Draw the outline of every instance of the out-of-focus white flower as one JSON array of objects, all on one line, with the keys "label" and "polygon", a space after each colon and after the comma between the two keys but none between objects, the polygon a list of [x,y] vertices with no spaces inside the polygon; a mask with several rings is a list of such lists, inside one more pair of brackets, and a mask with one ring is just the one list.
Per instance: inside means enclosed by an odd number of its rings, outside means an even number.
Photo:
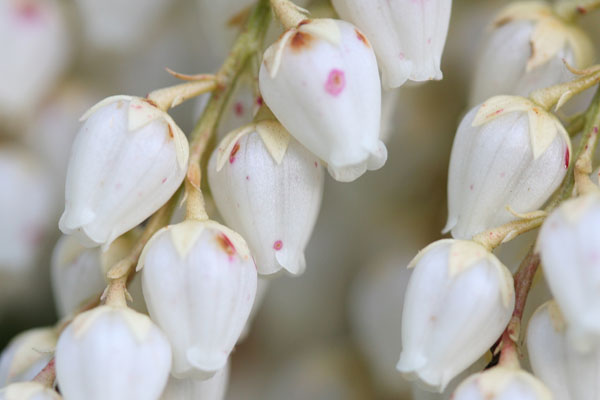
[{"label": "out-of-focus white flower", "polygon": [[409,281],[404,303],[402,319],[402,351],[397,369],[411,378],[417,378],[433,390],[441,392],[450,381],[487,351],[498,338],[509,322],[514,306],[514,291],[512,275],[498,259],[479,244],[467,241],[445,239],[433,243],[421,251],[409,265],[414,270]]},{"label": "out-of-focus white flower", "polygon": [[35,158],[20,148],[11,146],[0,146],[0,184],[4,189],[0,191],[0,244],[0,272],[4,270],[14,273],[31,268],[37,260],[48,236],[51,227],[55,222],[56,194],[53,189],[51,180]]},{"label": "out-of-focus white flower", "polygon": [[408,79],[415,81],[438,80],[443,77],[440,67],[442,54],[447,34],[450,18],[452,0],[429,0],[425,1],[405,0],[379,0],[366,2],[361,0],[333,0],[333,4],[341,17],[355,24],[366,34],[373,46],[382,70],[382,82],[388,88],[400,87]]},{"label": "out-of-focus white flower", "polygon": [[566,337],[566,324],[558,306],[555,301],[549,301],[538,308],[529,323],[527,331],[527,347],[532,370],[551,390],[556,400],[595,400],[600,392],[600,381],[598,373],[600,364],[600,347],[595,347],[585,354],[576,350]]},{"label": "out-of-focus white flower", "polygon": [[212,194],[220,213],[229,226],[246,238],[260,274],[272,274],[284,269],[295,275],[303,273],[306,265],[304,254],[319,212],[324,184],[324,175],[320,160],[289,135],[277,121],[262,121],[232,132],[220,144],[211,157],[208,168],[208,176]]},{"label": "out-of-focus white flower", "polygon": [[511,3],[495,18],[477,64],[469,102],[473,106],[482,102],[492,96],[505,94],[527,96],[534,90],[542,88],[573,79],[574,75],[564,65],[563,59],[577,68],[586,68],[594,62],[594,48],[592,42],[584,32],[574,24],[565,22],[555,15],[551,5],[538,1],[525,1]]},{"label": "out-of-focus white flower", "polygon": [[57,0],[5,0],[0,3],[0,50],[2,57],[0,64],[0,115],[2,119],[21,117],[32,110],[39,101],[52,87],[66,66],[70,49],[70,42],[66,19],[62,7],[62,2]]},{"label": "out-of-focus white flower", "polygon": [[37,328],[23,332],[13,338],[0,355],[0,388],[11,383],[31,380],[38,374],[51,359],[58,337],[56,330],[50,326],[46,328]]},{"label": "out-of-focus white flower", "polygon": [[71,147],[80,126],[78,120],[80,116],[96,102],[92,89],[79,82],[72,81],[63,85],[44,102],[36,113],[26,132],[26,141],[29,147],[46,160],[51,168],[57,183],[61,188],[64,194],[64,185]]},{"label": "out-of-focus white flower", "polygon": [[229,365],[227,364],[224,368],[216,372],[214,376],[206,380],[195,380],[191,378],[183,379],[170,378],[160,400],[223,400],[226,394],[229,377]]},{"label": "out-of-focus white flower", "polygon": [[557,118],[525,98],[513,96],[495,96],[471,110],[463,119],[456,133],[450,160],[448,184],[448,199],[449,217],[444,231],[452,231],[452,237],[466,239],[484,231],[518,219],[507,207],[519,213],[531,212],[540,208],[563,180],[570,162],[571,146],[568,134]]},{"label": "out-of-focus white flower", "polygon": [[[479,373],[473,375],[460,384],[454,393],[452,399],[457,400],[551,400],[554,398],[548,388],[538,379],[529,373],[519,368],[511,368],[498,366],[483,372]],[[562,398],[555,399],[566,400]]]},{"label": "out-of-focus white flower", "polygon": [[326,162],[330,173],[337,181],[354,181],[366,171],[381,168],[387,159],[387,151],[383,142],[379,140],[381,111],[381,90],[375,55],[366,37],[354,26],[344,21],[328,19],[305,20],[297,27],[289,30],[276,42],[266,50],[259,74],[260,89],[265,102],[289,132],[303,145]]},{"label": "out-of-focus white flower", "polygon": [[173,349],[174,361],[172,375],[177,378],[191,377],[198,379],[206,379],[225,366],[229,355],[236,343],[248,318],[255,297],[257,284],[257,272],[246,244],[241,236],[216,222],[188,220],[179,224],[169,226],[157,232],[145,247],[139,261],[138,269],[142,268],[142,283],[144,295],[149,312],[152,317],[168,336]]},{"label": "out-of-focus white flower", "polygon": [[60,336],[55,353],[57,379],[61,392],[66,400],[73,399],[150,400],[159,399],[168,379],[172,356],[168,341],[158,327],[146,316],[127,308],[105,305],[83,313],[76,317]]},{"label": "out-of-focus white flower", "polygon": [[169,115],[143,99],[129,96],[112,96],[95,105],[81,118],[85,121],[74,142],[68,169],[65,193],[65,210],[58,225],[63,233],[76,235],[82,244],[90,247],[103,244],[105,248],[117,237],[141,223],[164,204],[176,191],[186,175],[189,151],[186,137]]},{"label": "out-of-focus white flower", "polygon": [[162,16],[171,4],[173,0],[104,0],[100,2],[93,0],[75,0],[78,9],[86,41],[94,48],[122,52],[132,48],[141,41]]},{"label": "out-of-focus white flower", "polygon": [[59,316],[63,317],[75,311],[94,296],[98,296],[103,291],[107,284],[105,277],[107,270],[117,262],[125,257],[133,244],[133,238],[126,235],[115,240],[106,252],[102,252],[99,248],[87,248],[81,245],[76,238],[69,236],[61,236],[54,249],[51,262],[51,277],[54,296]]},{"label": "out-of-focus white flower", "polygon": [[540,253],[545,277],[568,325],[567,333],[574,347],[581,351],[589,351],[592,347],[600,345],[600,294],[597,289],[600,284],[600,222],[600,194],[591,194],[565,202],[548,217],[542,226],[537,243],[537,248]]},{"label": "out-of-focus white flower", "polygon": [[57,392],[52,389],[47,387],[40,383],[36,382],[21,382],[12,384],[1,390],[0,391],[0,400],[62,400],[62,397]]}]

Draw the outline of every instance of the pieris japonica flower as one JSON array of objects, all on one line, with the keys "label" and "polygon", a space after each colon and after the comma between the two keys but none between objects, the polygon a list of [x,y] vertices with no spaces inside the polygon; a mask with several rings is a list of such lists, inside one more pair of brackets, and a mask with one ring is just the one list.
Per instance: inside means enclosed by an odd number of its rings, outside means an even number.
[{"label": "pieris japonica flower", "polygon": [[338,181],[353,181],[367,170],[374,170],[382,167],[387,157],[387,151],[383,142],[379,140],[381,111],[381,89],[375,56],[367,39],[357,28],[347,22],[329,19],[304,20],[298,27],[289,30],[276,42],[266,50],[259,74],[260,89],[265,102],[289,132],[303,145],[326,162],[331,175]]},{"label": "pieris japonica flower", "polygon": [[83,313],[76,317],[60,336],[55,355],[57,379],[61,392],[65,399],[110,400],[154,400],[159,398],[167,382],[172,358],[170,347],[165,336],[149,317],[127,308],[105,305]]},{"label": "pieris japonica flower", "polygon": [[102,50],[110,50],[123,52],[139,43],[148,33],[172,3],[172,0],[130,0],[126,1],[114,0],[104,0],[100,2],[93,0],[75,0],[81,20],[85,39],[92,47]]},{"label": "pieris japonica flower", "polygon": [[257,284],[257,272],[246,243],[238,234],[213,221],[188,220],[179,224],[166,227],[156,233],[144,249],[137,269],[143,268],[142,275],[143,292],[150,315],[167,334],[173,349],[174,361],[172,375],[177,378],[191,377],[198,379],[206,379],[225,366],[229,355],[242,331],[247,320],[255,297]]},{"label": "pieris japonica flower", "polygon": [[53,251],[51,262],[51,276],[53,292],[59,315],[63,317],[73,312],[90,300],[102,293],[107,284],[105,276],[109,268],[117,262],[126,257],[134,239],[126,235],[115,240],[106,252],[102,252],[99,248],[87,248],[83,246],[73,236],[64,236],[59,239]]},{"label": "pieris japonica flower", "polygon": [[[546,386],[538,379],[529,373],[519,368],[498,366],[486,371],[472,375],[459,385],[452,397],[453,400],[552,400],[555,398]],[[556,397],[556,399],[564,400],[566,399]]]},{"label": "pieris japonica flower", "polygon": [[363,31],[372,43],[382,70],[383,84],[389,88],[399,87],[408,79],[415,81],[438,80],[442,78],[440,66],[442,53],[446,39],[450,18],[452,0],[379,0],[366,2],[361,0],[333,0],[333,4],[341,17],[353,23]]},{"label": "pieris japonica flower", "polygon": [[433,243],[421,251],[409,264],[409,268],[414,268],[408,284],[402,315],[402,352],[396,369],[411,378],[415,377],[432,389],[441,392],[452,379],[480,357],[494,344],[510,320],[514,305],[514,290],[512,276],[506,267],[492,254],[475,242],[445,239]]},{"label": "pieris japonica flower", "polygon": [[470,99],[471,105],[479,104],[491,96],[505,94],[527,96],[534,90],[570,80],[575,76],[564,66],[563,59],[577,68],[586,68],[594,62],[594,48],[592,42],[583,31],[574,24],[562,20],[554,14],[551,5],[536,1],[510,3],[495,19],[477,64]]},{"label": "pieris japonica flower", "polygon": [[186,175],[189,151],[186,137],[170,116],[144,99],[128,96],[113,96],[102,101],[90,109],[82,118],[85,122],[75,139],[68,168],[65,193],[65,210],[58,224],[63,233],[76,235],[82,244],[90,247],[103,244],[106,248],[114,239],[142,222],[162,206],[176,191]]},{"label": "pieris japonica flower", "polygon": [[52,389],[47,387],[40,383],[36,382],[21,382],[12,384],[3,389],[0,390],[0,400],[62,400],[62,397],[57,392]]},{"label": "pieris japonica flower", "polygon": [[225,397],[229,376],[229,364],[226,367],[216,372],[214,376],[206,380],[196,380],[191,378],[183,379],[170,378],[160,400],[223,400]]},{"label": "pieris japonica flower", "polygon": [[454,238],[469,238],[478,233],[518,219],[512,212],[524,213],[533,211],[541,207],[563,180],[570,162],[571,148],[569,136],[557,118],[525,98],[510,96],[496,96],[471,110],[463,119],[456,133],[450,160],[448,184],[448,201],[449,217],[444,231],[451,231]]},{"label": "pieris japonica flower", "polygon": [[2,119],[20,116],[32,110],[43,96],[50,90],[66,66],[70,48],[70,39],[62,2],[58,0],[5,0],[0,3],[0,48],[2,55],[0,66],[0,115]]},{"label": "pieris japonica flower", "polygon": [[553,295],[563,313],[568,326],[567,333],[574,347],[582,351],[588,351],[594,346],[600,345],[600,294],[597,289],[600,284],[600,250],[598,246],[600,239],[600,194],[590,194],[585,196],[570,200],[564,203],[551,214],[543,224],[538,237],[537,248],[540,253],[544,274]]},{"label": "pieris japonica flower", "polygon": [[56,195],[52,186],[52,180],[35,157],[20,148],[11,146],[0,146],[0,179],[3,189],[0,194],[0,244],[0,274],[4,271],[18,273],[28,269],[33,268],[47,239],[51,228],[55,222]]},{"label": "pieris japonica flower", "polygon": [[21,333],[11,340],[0,356],[0,388],[14,382],[27,381],[33,379],[44,367],[52,358],[58,337],[56,330],[52,327],[32,329]]},{"label": "pieris japonica flower", "polygon": [[566,337],[566,331],[567,327],[559,308],[555,301],[549,301],[538,308],[530,320],[527,330],[527,347],[532,370],[550,389],[557,400],[596,400],[600,389],[600,380],[598,374],[598,368],[600,364],[600,347],[595,347],[585,354],[576,350]]},{"label": "pieris japonica flower", "polygon": [[293,274],[302,274],[306,266],[304,250],[309,240],[319,212],[324,184],[324,175],[320,160],[289,135],[277,121],[262,121],[234,131],[223,140],[211,157],[208,168],[208,175],[211,191],[217,206],[226,223],[246,238],[260,274],[272,274],[284,269]]}]

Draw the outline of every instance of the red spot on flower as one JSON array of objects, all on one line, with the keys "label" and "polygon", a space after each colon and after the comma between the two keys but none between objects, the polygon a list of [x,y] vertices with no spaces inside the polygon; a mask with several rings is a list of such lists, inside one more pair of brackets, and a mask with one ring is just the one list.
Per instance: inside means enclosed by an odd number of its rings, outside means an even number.
[{"label": "red spot on flower", "polygon": [[597,134],[599,130],[597,126],[594,126],[593,130],[594,134]]},{"label": "red spot on flower", "polygon": [[39,8],[34,2],[28,1],[23,2],[19,2],[16,7],[17,16],[21,19],[26,22],[35,22],[41,18],[41,13]]},{"label": "red spot on flower", "polygon": [[281,240],[278,240],[274,242],[273,249],[277,251],[281,250],[283,246],[283,244]]},{"label": "red spot on flower", "polygon": [[235,157],[240,148],[240,146],[238,142],[236,142],[230,154],[230,156],[229,161],[232,165],[235,160]]},{"label": "red spot on flower", "polygon": [[346,84],[344,71],[337,69],[332,69],[329,74],[328,78],[325,84],[325,90],[330,94],[334,96],[338,96],[344,89]]},{"label": "red spot on flower", "polygon": [[367,39],[362,32],[361,32],[357,29],[355,29],[356,37],[357,35],[358,40],[360,40],[365,46],[370,47],[370,45]]},{"label": "red spot on flower", "polygon": [[162,183],[164,184],[167,180],[167,179],[168,178],[164,177],[161,182]]},{"label": "red spot on flower", "polygon": [[292,50],[298,51],[305,47],[308,47],[312,39],[312,36],[306,33],[298,31],[292,37],[290,41],[290,45]]},{"label": "red spot on flower", "polygon": [[256,103],[258,106],[262,106],[263,104],[263,100],[262,96],[258,96],[256,99]]},{"label": "red spot on flower", "polygon": [[170,138],[174,138],[174,134],[172,128],[170,124],[168,124],[168,133]]},{"label": "red spot on flower", "polygon": [[472,183],[469,187],[470,190],[473,190],[474,189],[474,185]]},{"label": "red spot on flower", "polygon": [[565,154],[565,168],[568,168],[570,161],[570,153],[568,148],[567,147]]},{"label": "red spot on flower", "polygon": [[319,167],[318,166],[318,162],[316,160],[314,163],[315,168]]},{"label": "red spot on flower", "polygon": [[221,233],[216,237],[218,245],[222,248],[221,249],[231,257],[236,254],[236,250],[235,247],[231,241],[228,237],[228,236],[223,233]]},{"label": "red spot on flower", "polygon": [[582,15],[587,13],[587,9],[581,6],[577,6],[576,9],[578,13]]},{"label": "red spot on flower", "polygon": [[133,105],[132,104],[132,108],[133,108],[137,110],[141,109],[142,107],[141,105],[137,104]]},{"label": "red spot on flower", "polygon": [[248,180],[250,180],[249,176],[246,176],[246,180],[250,181]]},{"label": "red spot on flower", "polygon": [[236,102],[234,105],[234,111],[236,115],[236,116],[240,117],[243,115],[244,111],[244,105],[240,102]]}]

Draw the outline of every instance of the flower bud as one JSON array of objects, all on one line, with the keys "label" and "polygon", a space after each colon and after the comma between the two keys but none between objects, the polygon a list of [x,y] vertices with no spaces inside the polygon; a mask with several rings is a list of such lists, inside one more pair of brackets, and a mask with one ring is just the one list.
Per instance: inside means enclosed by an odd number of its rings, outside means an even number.
[{"label": "flower bud", "polygon": [[73,236],[64,236],[59,239],[53,251],[51,262],[51,277],[54,296],[59,316],[63,317],[76,311],[87,302],[100,295],[108,284],[105,279],[106,271],[117,262],[126,257],[130,248],[133,244],[128,234],[115,240],[106,252],[102,252],[99,248],[87,248],[83,246]]},{"label": "flower bud", "polygon": [[509,322],[514,306],[514,291],[512,275],[498,259],[479,244],[467,241],[445,239],[433,243],[421,251],[408,266],[414,269],[409,281],[405,298],[402,317],[402,352],[396,369],[410,377],[415,377],[434,390],[441,392],[450,381],[486,352],[498,338]]},{"label": "flower bud", "polygon": [[255,297],[257,284],[257,272],[246,244],[240,235],[215,222],[188,220],[179,224],[166,227],[157,232],[145,247],[139,261],[138,269],[142,269],[142,287],[150,315],[166,333],[173,348],[174,362],[172,375],[177,378],[191,377],[198,379],[206,379],[225,366],[229,355],[237,341],[247,320]]},{"label": "flower bud", "polygon": [[69,33],[62,2],[57,0],[5,0],[0,2],[0,50],[2,54],[2,61],[0,65],[0,119],[3,123],[9,120],[27,116],[54,85],[68,63],[70,44]]},{"label": "flower bud", "polygon": [[57,392],[52,389],[47,387],[40,383],[36,382],[21,382],[12,384],[1,390],[0,391],[0,400],[61,400],[62,398]]},{"label": "flower bud", "polygon": [[11,383],[31,380],[38,374],[51,359],[58,339],[57,333],[54,328],[49,327],[47,328],[37,328],[23,332],[13,338],[2,352],[0,356],[0,388]]},{"label": "flower bud", "polygon": [[550,400],[554,398],[546,386],[539,380],[528,372],[518,368],[510,368],[498,366],[480,373],[474,374],[461,383],[454,393],[452,399],[457,400]]},{"label": "flower bud", "polygon": [[65,399],[110,400],[151,400],[158,399],[166,384],[171,364],[171,352],[169,344],[163,333],[154,324],[149,317],[127,308],[105,305],[83,313],[76,317],[60,336],[55,354],[57,378],[60,389]]},{"label": "flower bud", "polygon": [[0,195],[0,244],[0,272],[5,271],[16,273],[26,270],[33,269],[48,238],[51,228],[55,223],[55,211],[56,201],[51,179],[35,157],[19,148],[11,146],[1,146],[0,151],[0,183],[3,188]]},{"label": "flower bud", "polygon": [[557,118],[525,98],[509,96],[496,96],[471,110],[463,119],[456,133],[450,160],[448,184],[448,200],[449,216],[444,232],[452,230],[452,237],[466,239],[484,231],[518,219],[512,212],[525,213],[537,210],[559,186],[565,175],[570,162],[571,148],[569,136]]},{"label": "flower bud", "polygon": [[266,50],[259,74],[260,89],[265,102],[293,137],[327,163],[330,174],[337,180],[345,182],[355,180],[367,170],[374,170],[382,167],[387,157],[387,151],[383,142],[379,140],[381,111],[381,89],[375,56],[369,42],[359,30],[347,22],[329,19],[306,20],[296,28],[290,29],[276,42]]},{"label": "flower bud", "polygon": [[186,137],[167,113],[160,110],[144,99],[128,96],[113,96],[102,101],[90,109],[81,119],[85,121],[74,142],[68,168],[65,195],[66,200],[65,209],[58,225],[63,233],[76,235],[84,245],[91,247],[103,244],[105,248],[117,237],[141,223],[169,200],[184,179],[187,169],[189,150]]},{"label": "flower bud", "polygon": [[408,79],[415,81],[438,80],[443,78],[440,66],[442,53],[446,39],[450,18],[452,0],[438,0],[419,2],[411,0],[388,1],[380,0],[366,2],[359,0],[333,0],[333,4],[341,17],[355,24],[366,34],[372,44],[382,69],[382,78],[384,86],[391,88],[399,87]]},{"label": "flower bud", "polygon": [[595,400],[600,392],[600,383],[597,376],[597,367],[600,363],[600,347],[595,347],[585,354],[577,351],[567,338],[566,331],[567,327],[562,315],[555,301],[549,301],[538,308],[530,320],[527,331],[527,347],[532,370],[551,390],[556,400]]},{"label": "flower bud", "polygon": [[537,1],[512,2],[495,18],[477,64],[469,104],[476,105],[495,95],[506,94],[527,96],[534,90],[571,80],[575,77],[566,67],[563,60],[577,68],[586,68],[594,62],[594,47],[588,36],[574,24],[565,22],[555,15],[550,4]]},{"label": "flower bud", "polygon": [[600,251],[597,246],[600,241],[600,194],[592,194],[567,201],[551,213],[542,226],[536,246],[540,253],[544,274],[551,291],[563,314],[568,326],[567,333],[571,340],[571,344],[580,351],[589,351],[594,346],[600,345],[600,294],[597,289],[600,285]]},{"label": "flower bud", "polygon": [[223,400],[225,397],[229,376],[229,364],[226,367],[216,372],[214,376],[206,380],[195,380],[190,378],[182,379],[170,378],[160,400]]},{"label": "flower bud", "polygon": [[213,154],[209,162],[208,173],[210,188],[217,206],[226,223],[246,238],[260,274],[272,274],[284,269],[293,274],[301,274],[305,269],[304,250],[309,240],[319,212],[324,183],[324,176],[320,161],[287,133],[279,123],[274,121],[264,121],[233,132],[224,139]]}]

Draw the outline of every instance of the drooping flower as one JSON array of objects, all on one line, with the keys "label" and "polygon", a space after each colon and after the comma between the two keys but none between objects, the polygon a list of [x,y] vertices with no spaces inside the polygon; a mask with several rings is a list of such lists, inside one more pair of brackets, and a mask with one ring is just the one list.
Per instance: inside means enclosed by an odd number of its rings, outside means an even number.
[{"label": "drooping flower", "polygon": [[172,375],[177,378],[206,379],[225,367],[228,357],[240,335],[248,318],[255,297],[257,284],[257,272],[246,243],[238,234],[213,221],[187,220],[181,223],[164,228],[156,233],[146,246],[140,258],[138,269],[143,268],[142,275],[143,292],[150,315],[165,332],[172,346],[174,359]]},{"label": "drooping flower", "polygon": [[319,212],[324,182],[324,175],[320,160],[289,135],[277,121],[263,121],[234,131],[223,140],[211,157],[208,168],[209,183],[217,206],[228,225],[246,238],[256,262],[260,274],[272,274],[284,269],[293,274],[301,274],[305,268],[304,250],[309,240]]},{"label": "drooping flower", "polygon": [[369,170],[381,169],[387,158],[387,151],[383,142],[379,140],[381,111],[381,89],[375,56],[370,44],[364,35],[350,23],[329,19],[304,20],[298,27],[289,30],[275,43],[266,50],[259,74],[260,89],[265,102],[290,134],[308,149],[326,162],[331,175],[338,181],[353,181]]},{"label": "drooping flower", "polygon": [[62,400],[62,397],[55,391],[38,382],[21,382],[17,383],[14,383],[0,390],[0,400]]},{"label": "drooping flower", "polygon": [[448,183],[448,220],[444,231],[451,231],[454,238],[467,239],[484,231],[518,219],[512,212],[523,213],[534,211],[541,207],[563,180],[570,162],[571,148],[569,136],[557,118],[527,99],[513,96],[496,96],[475,107],[463,118],[455,137],[450,161]]},{"label": "drooping flower", "polygon": [[433,243],[421,251],[408,266],[414,269],[409,281],[405,298],[402,316],[402,351],[397,369],[409,378],[418,378],[423,384],[441,393],[450,381],[485,353],[494,343],[505,328],[511,317],[515,301],[512,275],[496,257],[479,244],[468,241],[445,239]]},{"label": "drooping flower", "polygon": [[206,380],[196,380],[191,378],[183,379],[170,378],[160,400],[223,400],[226,394],[229,377],[229,364],[226,367],[216,372],[214,376]]},{"label": "drooping flower", "polygon": [[127,308],[105,305],[78,315],[61,335],[58,341],[55,357],[58,384],[65,399],[114,400],[154,400],[159,398],[167,382],[171,365],[171,349],[165,336],[149,317]]},{"label": "drooping flower", "polygon": [[183,133],[169,116],[144,99],[128,96],[112,96],[92,107],[81,119],[85,121],[74,142],[68,169],[65,193],[65,210],[58,225],[63,233],[76,235],[81,243],[89,247],[102,245],[106,248],[114,239],[142,222],[162,206],[176,191],[186,175],[189,151],[187,140]]},{"label": "drooping flower", "polygon": [[495,95],[514,95],[527,96],[534,90],[571,80],[575,76],[565,67],[563,59],[576,68],[586,68],[594,62],[594,47],[588,36],[576,25],[565,21],[555,15],[550,4],[538,1],[523,1],[511,3],[495,18],[477,64],[470,97],[470,104],[474,106]]},{"label": "drooping flower", "polygon": [[399,87],[409,79],[415,81],[437,80],[442,79],[441,59],[449,25],[452,0],[398,0],[392,1],[384,0],[366,1],[356,0],[333,0],[333,4],[341,17],[353,23],[363,31],[373,46],[382,70],[383,84],[389,88]]},{"label": "drooping flower", "polygon": [[600,194],[590,194],[585,196],[570,200],[564,203],[551,214],[542,225],[536,246],[540,253],[544,274],[553,295],[563,314],[568,326],[567,333],[573,347],[581,351],[587,351],[600,344],[600,294],[597,289],[600,284],[600,250],[598,246],[600,239]]}]

